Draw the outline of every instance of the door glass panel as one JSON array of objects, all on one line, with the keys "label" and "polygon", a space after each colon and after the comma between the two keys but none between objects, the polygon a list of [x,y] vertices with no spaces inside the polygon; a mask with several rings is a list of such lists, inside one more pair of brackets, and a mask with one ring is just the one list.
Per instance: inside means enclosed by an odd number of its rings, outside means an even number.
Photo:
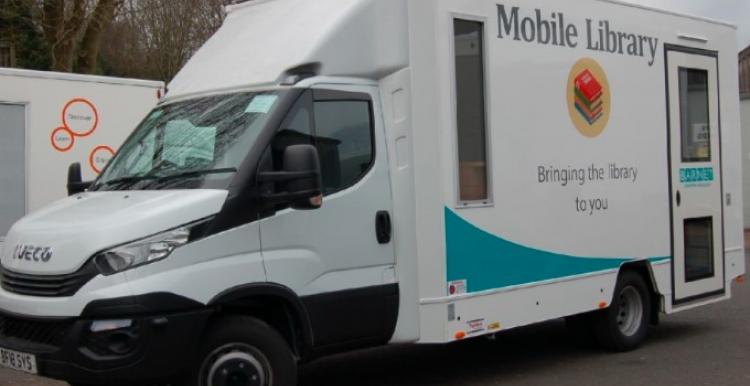
[{"label": "door glass panel", "polygon": [[685,254],[685,276],[686,282],[691,282],[708,278],[714,277],[714,254],[713,231],[713,219],[710,217],[707,218],[687,219],[684,222]]},{"label": "door glass panel", "polygon": [[284,153],[287,147],[297,145],[314,145],[313,127],[312,124],[313,120],[312,115],[312,93],[307,91],[296,103],[282,123],[280,128],[273,140],[271,146],[274,170],[280,171],[283,170],[283,159]]},{"label": "door glass panel", "polygon": [[329,195],[352,186],[366,174],[374,162],[374,130],[371,120],[370,104],[366,101],[318,101],[314,105],[316,136],[316,143],[320,156],[324,194]]},{"label": "door glass panel", "polygon": [[710,162],[711,158],[708,79],[708,71],[697,69],[679,68],[680,96],[681,131],[682,141],[682,162]]}]

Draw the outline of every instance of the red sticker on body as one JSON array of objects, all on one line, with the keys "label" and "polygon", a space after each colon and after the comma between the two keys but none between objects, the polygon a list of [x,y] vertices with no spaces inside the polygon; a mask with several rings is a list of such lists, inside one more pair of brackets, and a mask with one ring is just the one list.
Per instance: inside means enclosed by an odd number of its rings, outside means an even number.
[{"label": "red sticker on body", "polygon": [[90,153],[89,160],[89,164],[91,168],[96,174],[100,174],[101,172],[111,160],[115,154],[115,150],[108,146],[103,145],[97,147]]},{"label": "red sticker on body", "polygon": [[54,149],[60,152],[66,152],[72,149],[75,143],[75,136],[68,128],[64,127],[59,127],[52,131],[51,138],[51,143]]},{"label": "red sticker on body", "polygon": [[75,136],[82,137],[86,137],[95,132],[99,125],[99,114],[94,104],[88,100],[83,98],[77,98],[68,102],[65,106],[62,113],[62,119],[64,127],[68,128]]}]

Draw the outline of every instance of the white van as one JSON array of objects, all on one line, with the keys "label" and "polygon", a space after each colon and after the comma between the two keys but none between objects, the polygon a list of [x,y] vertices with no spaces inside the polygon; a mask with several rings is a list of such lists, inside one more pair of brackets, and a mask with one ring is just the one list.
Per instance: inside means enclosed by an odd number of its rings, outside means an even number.
[{"label": "white van", "polygon": [[730,298],[733,281],[744,276],[740,131],[735,28],[722,23],[608,1],[496,0],[266,0],[231,6],[225,24],[170,84],[168,95],[139,126],[96,181],[85,190],[27,216],[12,227],[3,253],[0,298],[0,364],[84,385],[167,381],[182,385],[295,385],[298,364],[325,354],[395,343],[447,343],[567,316],[573,329],[591,332],[607,349],[628,351],[640,345],[657,317]]},{"label": "white van", "polygon": [[0,245],[11,226],[25,215],[66,196],[66,175],[69,164],[76,162],[81,164],[83,178],[93,179],[104,167],[137,124],[156,106],[165,89],[164,82],[0,68]]}]

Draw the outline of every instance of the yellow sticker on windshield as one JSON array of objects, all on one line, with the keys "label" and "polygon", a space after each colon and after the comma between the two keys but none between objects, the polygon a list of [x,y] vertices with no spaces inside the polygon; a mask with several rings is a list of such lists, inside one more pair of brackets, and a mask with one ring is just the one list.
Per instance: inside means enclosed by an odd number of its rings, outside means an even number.
[{"label": "yellow sticker on windshield", "polygon": [[252,113],[267,114],[271,109],[275,103],[278,98],[278,95],[256,95],[252,100],[245,111],[247,113]]}]

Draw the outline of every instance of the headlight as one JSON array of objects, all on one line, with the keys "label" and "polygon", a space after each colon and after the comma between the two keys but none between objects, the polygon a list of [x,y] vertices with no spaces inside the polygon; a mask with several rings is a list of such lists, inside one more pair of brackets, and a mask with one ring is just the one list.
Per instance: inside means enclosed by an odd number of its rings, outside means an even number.
[{"label": "headlight", "polygon": [[187,244],[190,240],[190,235],[191,231],[190,227],[182,227],[177,229],[166,232],[100,253],[94,257],[94,261],[101,273],[105,275],[110,275],[165,259],[177,248]]}]

